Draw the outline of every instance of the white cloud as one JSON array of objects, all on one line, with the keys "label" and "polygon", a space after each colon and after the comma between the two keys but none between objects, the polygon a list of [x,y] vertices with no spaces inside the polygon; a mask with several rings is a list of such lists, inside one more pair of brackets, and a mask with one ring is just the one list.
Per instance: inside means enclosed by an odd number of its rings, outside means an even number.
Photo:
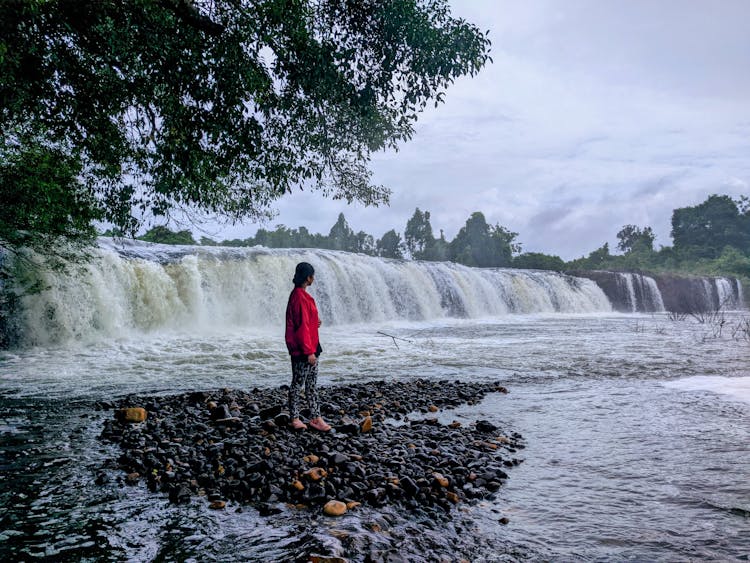
[{"label": "white cloud", "polygon": [[[416,207],[430,211],[435,232],[442,228],[451,239],[473,211],[482,210],[490,223],[497,222],[519,233],[526,250],[549,252],[570,258],[586,254],[608,240],[613,246],[618,228],[628,223],[653,226],[659,244],[668,245],[672,209],[702,202],[710,193],[747,194],[750,177],[750,38],[745,25],[750,19],[750,3],[741,0],[716,3],[698,1],[642,0],[618,3],[584,0],[516,2],[454,1],[454,13],[491,30],[494,62],[476,77],[460,79],[448,92],[446,104],[425,113],[419,121],[415,138],[398,152],[377,155],[374,161],[375,180],[394,189],[391,208],[368,209],[325,200],[314,194],[296,193],[280,202],[278,222],[294,227],[304,225],[317,232],[326,232],[343,211],[353,228],[379,236],[391,227],[401,231]],[[225,229],[225,236],[249,236],[256,227]]]}]

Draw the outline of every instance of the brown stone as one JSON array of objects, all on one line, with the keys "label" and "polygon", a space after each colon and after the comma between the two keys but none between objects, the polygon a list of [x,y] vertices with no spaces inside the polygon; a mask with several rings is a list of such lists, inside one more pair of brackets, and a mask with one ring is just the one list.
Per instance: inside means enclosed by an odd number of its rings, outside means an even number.
[{"label": "brown stone", "polygon": [[510,443],[510,441],[507,437],[503,436],[499,436],[495,438],[495,442],[499,443],[506,444]]},{"label": "brown stone", "polygon": [[430,405],[428,409],[430,413],[431,412],[434,413],[439,411],[439,408],[435,405]]},{"label": "brown stone", "polygon": [[445,488],[449,486],[449,480],[441,474],[439,473],[433,473],[433,477],[436,483],[441,487]]},{"label": "brown stone", "polygon": [[217,408],[218,406],[218,404],[214,401],[209,401],[207,404],[207,406],[209,410],[213,410]]},{"label": "brown stone", "polygon": [[449,501],[455,504],[458,504],[460,499],[459,498],[458,494],[454,492],[447,492],[446,495]]},{"label": "brown stone", "polygon": [[350,501],[346,503],[347,509],[350,510],[360,506],[361,504],[360,502],[354,501]]},{"label": "brown stone", "polygon": [[307,478],[313,481],[318,481],[328,475],[327,471],[324,469],[319,467],[315,467],[303,473]]},{"label": "brown stone", "polygon": [[301,491],[305,489],[304,485],[301,481],[297,480],[294,480],[292,483],[292,487],[299,491]]},{"label": "brown stone", "polygon": [[335,500],[331,500],[324,505],[323,510],[324,513],[329,516],[340,516],[344,514],[347,510],[347,505],[340,501]]},{"label": "brown stone", "polygon": [[134,423],[142,422],[147,418],[147,413],[145,409],[140,407],[134,407],[132,408],[126,408],[115,410],[115,417],[119,422]]},{"label": "brown stone", "polygon": [[461,423],[457,421],[454,421],[447,426],[451,427],[449,428],[456,429],[461,427]]},{"label": "brown stone", "polygon": [[366,433],[371,431],[373,426],[372,417],[368,415],[362,420],[361,425],[361,431],[362,433]]},{"label": "brown stone", "polygon": [[137,484],[140,479],[140,474],[137,472],[132,472],[134,473],[129,473],[126,477],[126,483],[130,485],[134,485]]},{"label": "brown stone", "polygon": [[217,500],[212,502],[211,502],[209,506],[210,509],[219,510],[224,509],[226,506],[226,501],[221,500]]},{"label": "brown stone", "polygon": [[308,454],[310,455],[304,456],[303,460],[307,463],[315,464],[319,462],[319,458],[318,456],[313,454]]}]

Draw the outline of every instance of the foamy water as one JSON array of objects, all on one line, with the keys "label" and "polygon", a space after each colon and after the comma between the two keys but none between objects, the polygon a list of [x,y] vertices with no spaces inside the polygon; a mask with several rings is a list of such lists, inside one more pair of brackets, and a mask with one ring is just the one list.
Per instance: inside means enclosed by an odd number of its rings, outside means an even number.
[{"label": "foamy water", "polygon": [[731,378],[719,376],[695,376],[664,383],[665,387],[676,389],[688,392],[711,392],[730,397],[730,398],[750,403],[750,377],[737,377]]}]

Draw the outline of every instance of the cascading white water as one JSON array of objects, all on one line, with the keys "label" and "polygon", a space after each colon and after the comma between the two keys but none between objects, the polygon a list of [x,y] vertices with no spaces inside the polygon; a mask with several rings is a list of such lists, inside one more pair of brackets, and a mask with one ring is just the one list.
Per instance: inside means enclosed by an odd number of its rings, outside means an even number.
[{"label": "cascading white water", "polygon": [[612,311],[608,299],[594,282],[552,272],[469,268],[458,264],[380,259],[363,255],[323,250],[167,246],[102,238],[94,259],[81,270],[64,275],[47,272],[45,281],[49,288],[40,294],[24,297],[21,311],[24,342],[39,345],[63,341],[118,336],[132,331],[175,330],[218,330],[230,327],[281,327],[295,265],[300,261],[309,261],[316,267],[316,281],[309,291],[316,298],[324,322],[334,324],[381,322],[395,320],[424,320],[445,317],[481,317],[520,313],[555,312],[578,313]]},{"label": "cascading white water", "polygon": [[723,309],[728,309],[737,308],[736,298],[735,296],[734,289],[730,280],[726,278],[715,278],[715,285],[719,299],[718,306]]},{"label": "cascading white water", "polygon": [[739,279],[736,279],[737,295],[737,304],[736,308],[738,309],[742,308],[744,304],[744,300],[743,289],[742,284]]},{"label": "cascading white water", "polygon": [[653,311],[660,312],[666,311],[661,293],[655,280],[648,276],[640,276],[643,282],[644,290],[648,289],[645,294],[649,296]]},{"label": "cascading white water", "polygon": [[632,273],[617,273],[622,285],[624,285],[628,297],[627,302],[631,312],[637,312],[637,301],[636,297],[635,290]]}]

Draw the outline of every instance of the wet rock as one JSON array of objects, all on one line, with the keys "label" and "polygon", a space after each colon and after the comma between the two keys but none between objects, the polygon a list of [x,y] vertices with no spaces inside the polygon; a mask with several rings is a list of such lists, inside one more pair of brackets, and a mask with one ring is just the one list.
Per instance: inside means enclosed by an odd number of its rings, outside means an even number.
[{"label": "wet rock", "polygon": [[258,505],[258,511],[261,516],[267,516],[279,514],[283,511],[282,508],[274,504],[266,503],[262,503]]},{"label": "wet rock", "polygon": [[347,505],[343,502],[336,500],[331,500],[324,505],[323,510],[324,513],[329,516],[340,516],[347,512]]},{"label": "wet rock", "polygon": [[365,495],[365,500],[370,504],[374,506],[378,506],[383,503],[386,497],[386,490],[383,488],[375,488],[368,491]]},{"label": "wet rock", "polygon": [[[285,431],[286,416],[281,407],[287,397],[284,389],[227,390],[165,397],[129,397],[116,407],[128,407],[135,402],[145,405],[152,415],[143,425],[122,425],[111,419],[105,422],[102,438],[120,444],[122,454],[117,461],[123,472],[144,474],[150,491],[169,493],[171,502],[189,502],[191,495],[203,495],[210,503],[219,501],[253,505],[266,515],[285,505],[321,508],[333,498],[349,503],[365,502],[373,506],[399,505],[422,517],[439,517],[464,500],[490,498],[508,476],[503,469],[517,464],[519,459],[505,457],[509,451],[522,448],[522,437],[515,433],[500,433],[481,422],[464,426],[457,423],[443,425],[437,418],[408,420],[411,413],[424,413],[432,405],[442,411],[463,404],[478,403],[485,394],[494,392],[497,384],[416,380],[396,383],[370,382],[329,389],[321,388],[322,410],[339,435]],[[394,425],[384,422],[403,413],[404,424]],[[228,412],[232,422],[219,418]]]},{"label": "wet rock", "polygon": [[261,420],[266,420],[271,419],[275,417],[282,412],[283,406],[279,404],[260,410],[259,415]]},{"label": "wet rock", "polygon": [[350,435],[355,435],[359,434],[361,430],[359,425],[354,422],[349,421],[342,424],[336,425],[334,427],[337,433],[349,434]]},{"label": "wet rock", "polygon": [[274,419],[275,424],[279,427],[285,427],[289,425],[291,421],[291,419],[289,415],[285,413],[279,413]]},{"label": "wet rock", "polygon": [[303,475],[309,479],[313,481],[318,481],[327,476],[327,472],[325,469],[318,467],[314,467],[309,470],[304,472]]},{"label": "wet rock", "polygon": [[183,486],[176,486],[169,490],[169,498],[171,502],[176,504],[187,503],[190,501],[191,493],[187,487]]},{"label": "wet rock", "polygon": [[261,423],[261,427],[267,432],[274,432],[279,428],[273,420],[265,420]]},{"label": "wet rock", "polygon": [[140,480],[141,475],[137,472],[131,472],[133,473],[129,473],[126,477],[126,484],[131,485],[136,485]]},{"label": "wet rock", "polygon": [[486,433],[498,431],[498,427],[491,423],[487,421],[483,420],[476,421],[476,427],[478,431]]},{"label": "wet rock", "polygon": [[217,421],[224,420],[232,418],[228,405],[222,404],[211,410],[211,420]]},{"label": "wet rock", "polygon": [[140,407],[131,407],[127,408],[121,408],[115,411],[115,417],[119,422],[126,423],[137,423],[145,421],[147,417],[147,413],[145,409]]},{"label": "wet rock", "polygon": [[349,458],[348,456],[339,452],[337,452],[330,456],[329,457],[329,463],[336,466],[341,465],[348,462]]},{"label": "wet rock", "polygon": [[369,433],[372,429],[373,425],[373,421],[371,416],[367,415],[362,421],[360,425],[361,432],[364,433]]},{"label": "wet rock", "polygon": [[215,510],[221,510],[225,508],[227,503],[223,500],[215,500],[209,504],[209,508]]},{"label": "wet rock", "polygon": [[447,488],[448,487],[450,483],[448,479],[441,474],[439,473],[434,473],[433,475],[434,483],[438,486],[443,488]]}]

